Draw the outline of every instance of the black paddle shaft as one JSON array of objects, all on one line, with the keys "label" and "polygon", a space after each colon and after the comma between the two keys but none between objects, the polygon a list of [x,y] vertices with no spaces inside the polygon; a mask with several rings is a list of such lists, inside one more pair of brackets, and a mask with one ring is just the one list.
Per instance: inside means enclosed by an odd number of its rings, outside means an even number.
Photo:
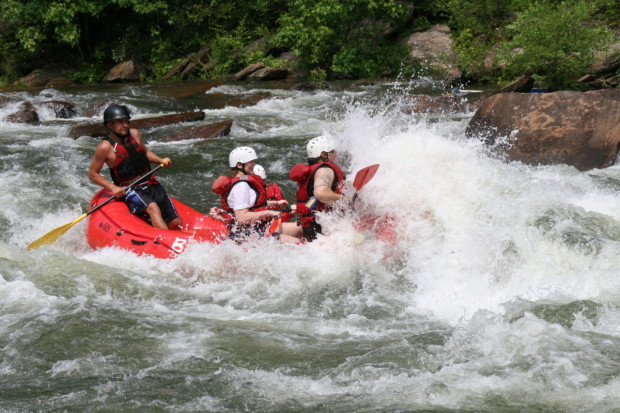
[{"label": "black paddle shaft", "polygon": [[[147,173],[133,181],[132,183],[125,187],[124,188],[125,192],[126,191],[145,178],[153,174],[154,172],[163,167],[163,164],[161,164],[151,170]],[[86,215],[89,215],[97,210],[102,207],[106,205],[110,202],[115,199],[115,196],[110,196],[107,200],[100,204],[96,206],[87,212]]]}]

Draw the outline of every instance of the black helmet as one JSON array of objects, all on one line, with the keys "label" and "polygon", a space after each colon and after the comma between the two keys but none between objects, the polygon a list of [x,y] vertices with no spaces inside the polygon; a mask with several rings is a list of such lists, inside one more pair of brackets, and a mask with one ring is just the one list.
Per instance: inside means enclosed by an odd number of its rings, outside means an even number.
[{"label": "black helmet", "polygon": [[104,126],[108,122],[112,120],[121,119],[131,119],[129,112],[126,106],[116,105],[110,105],[104,112],[103,116],[103,120]]}]

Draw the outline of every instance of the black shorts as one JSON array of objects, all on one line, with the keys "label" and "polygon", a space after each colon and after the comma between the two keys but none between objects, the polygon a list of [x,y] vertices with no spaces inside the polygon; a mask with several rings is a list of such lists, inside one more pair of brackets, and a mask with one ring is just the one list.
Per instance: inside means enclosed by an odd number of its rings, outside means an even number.
[{"label": "black shorts", "polygon": [[125,201],[129,208],[132,214],[142,214],[150,203],[155,202],[159,207],[163,218],[165,222],[169,222],[178,217],[178,213],[162,185],[157,183],[158,184],[148,185],[134,186],[126,192]]}]

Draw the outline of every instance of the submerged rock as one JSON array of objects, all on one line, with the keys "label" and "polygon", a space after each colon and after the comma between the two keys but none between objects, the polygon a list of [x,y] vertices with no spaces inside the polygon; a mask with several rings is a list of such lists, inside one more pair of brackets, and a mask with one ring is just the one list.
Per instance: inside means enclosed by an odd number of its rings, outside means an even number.
[{"label": "submerged rock", "polygon": [[75,104],[69,102],[54,100],[48,101],[41,102],[41,105],[49,108],[54,111],[56,117],[62,119],[69,119],[77,116]]},{"label": "submerged rock", "polygon": [[224,135],[229,135],[233,122],[232,120],[227,120],[225,121],[199,126],[187,128],[184,129],[169,138],[170,141],[174,141],[192,139],[212,139]]},{"label": "submerged rock", "polygon": [[39,120],[39,116],[37,112],[32,103],[28,101],[23,101],[19,106],[17,111],[7,116],[7,121],[14,123],[37,123]]}]

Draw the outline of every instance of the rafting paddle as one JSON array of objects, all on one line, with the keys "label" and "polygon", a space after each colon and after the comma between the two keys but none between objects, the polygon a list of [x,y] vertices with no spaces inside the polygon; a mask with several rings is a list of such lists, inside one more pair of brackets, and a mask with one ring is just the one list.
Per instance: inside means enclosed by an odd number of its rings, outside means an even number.
[{"label": "rafting paddle", "polygon": [[353,195],[352,202],[354,202],[358,195],[358,191],[362,189],[375,175],[380,165],[379,164],[375,164],[366,167],[360,170],[356,175],[354,180],[353,185],[356,190],[355,194]]},{"label": "rafting paddle", "polygon": [[[36,249],[44,245],[49,245],[53,243],[73,226],[85,218],[89,215],[110,202],[115,199],[115,196],[111,196],[105,201],[69,223],[55,229],[49,232],[42,237],[34,241],[27,246],[28,250]],[[131,184],[124,188],[126,191],[145,178],[151,175],[165,165],[161,164],[156,167],[147,173],[132,182]]]},{"label": "rafting paddle", "polygon": [[270,237],[275,231],[276,233],[281,223],[281,219],[280,217],[276,217],[272,222],[269,228],[265,233],[265,237]]},{"label": "rafting paddle", "polygon": [[[378,164],[374,164],[361,169],[362,170],[358,171],[354,179],[353,185],[356,191],[352,198],[351,204],[354,203],[358,195],[358,191],[362,189],[375,175],[380,165]],[[318,201],[316,197],[312,196],[306,203],[306,207],[310,210],[314,209]]]}]

